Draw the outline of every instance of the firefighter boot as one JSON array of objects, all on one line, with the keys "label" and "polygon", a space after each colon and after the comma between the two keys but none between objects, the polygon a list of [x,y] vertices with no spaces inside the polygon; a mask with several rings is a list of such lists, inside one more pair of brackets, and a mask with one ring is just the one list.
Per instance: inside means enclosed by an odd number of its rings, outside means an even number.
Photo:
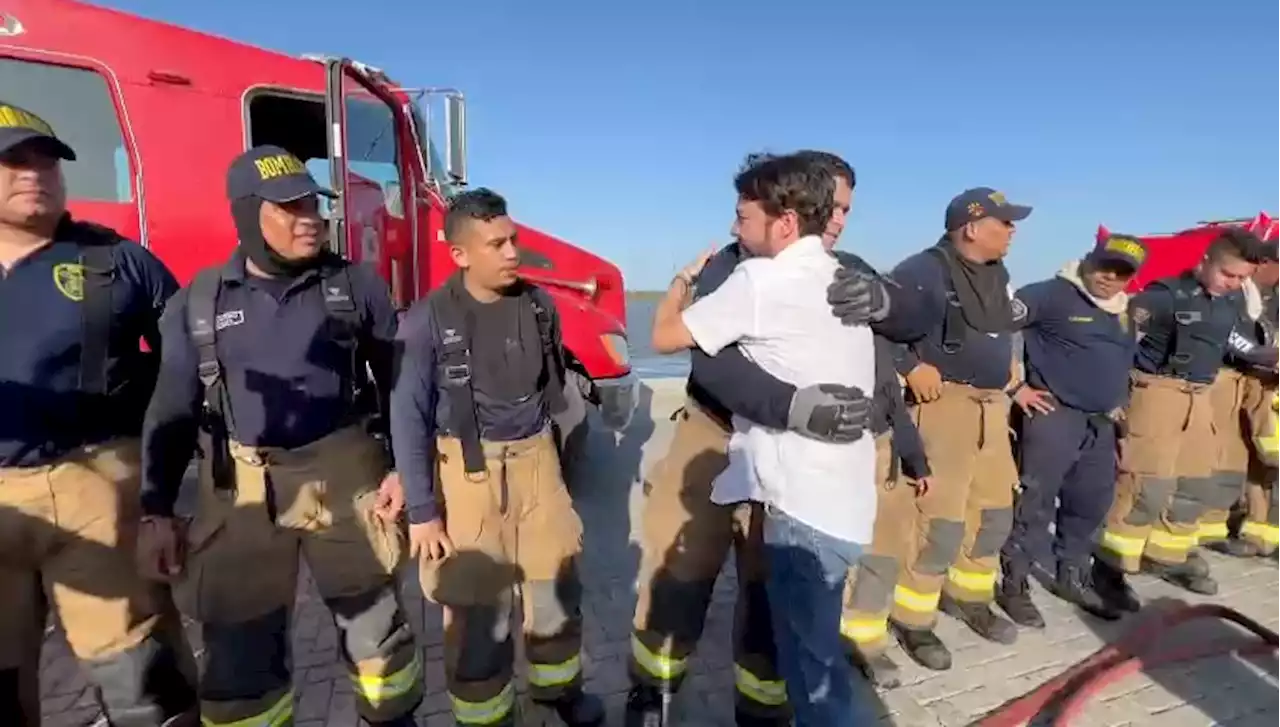
[{"label": "firefighter boot", "polygon": [[624,723],[625,727],[666,727],[670,721],[671,704],[675,694],[647,685],[634,685],[628,695]]},{"label": "firefighter boot", "polygon": [[950,669],[952,664],[952,656],[946,646],[937,637],[930,628],[908,628],[893,622],[892,629],[896,639],[908,656],[921,665],[931,670],[942,671]]},{"label": "firefighter boot", "polygon": [[1091,614],[1105,620],[1118,620],[1123,614],[1122,610],[1105,599],[1095,590],[1090,573],[1077,564],[1059,563],[1055,582],[1052,590],[1055,595]]},{"label": "firefighter boot", "polygon": [[1127,612],[1136,612],[1140,610],[1141,603],[1128,583],[1124,572],[1109,565],[1102,560],[1094,558],[1092,569],[1092,580],[1095,590],[1100,597],[1114,609]]},{"label": "firefighter boot", "polygon": [[941,600],[942,610],[952,616],[962,621],[980,636],[990,641],[1003,644],[1013,644],[1017,638],[1017,629],[1012,623],[996,614],[987,603],[962,602],[948,597],[944,594]]},{"label": "firefighter boot", "polygon": [[1260,550],[1252,543],[1235,537],[1231,537],[1226,540],[1215,542],[1207,546],[1220,553],[1234,557],[1241,558],[1252,558],[1260,555]]},{"label": "firefighter boot", "polygon": [[898,666],[887,654],[881,653],[866,657],[855,652],[854,663],[869,681],[879,688],[888,690],[898,687],[901,683],[901,679]]},{"label": "firefighter boot", "polygon": [[996,602],[1008,615],[1013,622],[1020,626],[1038,629],[1045,628],[1045,621],[1031,598],[1027,574],[1020,569],[1006,566],[1001,584],[995,595]]},{"label": "firefighter boot", "polygon": [[602,701],[593,695],[588,694],[578,688],[567,691],[560,697],[554,700],[546,701],[533,700],[535,704],[545,710],[554,712],[567,727],[597,727],[604,723],[605,713]]},{"label": "firefighter boot", "polygon": [[1194,559],[1190,553],[1186,562],[1181,564],[1171,565],[1145,559],[1143,563],[1143,570],[1164,580],[1194,593],[1211,596],[1217,594],[1218,585],[1208,572],[1208,565],[1197,554]]}]

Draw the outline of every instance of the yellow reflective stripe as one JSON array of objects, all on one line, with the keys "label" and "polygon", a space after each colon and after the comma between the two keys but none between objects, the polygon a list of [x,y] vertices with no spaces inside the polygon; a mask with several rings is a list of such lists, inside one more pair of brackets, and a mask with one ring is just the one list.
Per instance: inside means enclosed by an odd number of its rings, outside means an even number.
[{"label": "yellow reflective stripe", "polygon": [[1147,542],[1151,545],[1170,551],[1188,551],[1197,544],[1197,534],[1181,535],[1157,529],[1153,529],[1148,536]]},{"label": "yellow reflective stripe", "polygon": [[1125,557],[1141,557],[1146,543],[1144,538],[1120,535],[1110,531],[1104,531],[1101,542],[1102,547],[1118,555]]},{"label": "yellow reflective stripe", "polygon": [[539,687],[550,687],[564,685],[573,681],[581,671],[581,664],[580,655],[575,655],[560,664],[544,664],[530,663],[528,674],[530,684]]},{"label": "yellow reflective stripe", "polygon": [[229,722],[218,722],[206,716],[201,717],[202,724],[206,727],[282,727],[290,723],[293,717],[293,703],[294,695],[293,691],[289,690],[267,710],[255,716]]},{"label": "yellow reflective stripe", "polygon": [[923,593],[910,589],[903,585],[896,585],[894,595],[895,603],[910,611],[925,613],[930,613],[936,611],[939,603],[941,592]]},{"label": "yellow reflective stripe", "polygon": [[514,685],[509,682],[498,695],[482,702],[468,702],[450,694],[455,720],[459,724],[484,725],[493,724],[505,719],[515,706],[515,692]]},{"label": "yellow reflective stripe", "polygon": [[994,592],[996,577],[995,571],[964,571],[953,567],[948,569],[947,577],[949,581],[959,587],[972,592],[985,593]]},{"label": "yellow reflective stripe", "polygon": [[887,616],[877,618],[852,618],[842,619],[840,631],[842,635],[858,643],[872,642],[887,636]]},{"label": "yellow reflective stripe", "polygon": [[1197,540],[1216,539],[1225,539],[1228,535],[1228,530],[1225,522],[1219,523],[1204,523],[1200,524],[1197,530],[1196,535]]},{"label": "yellow reflective stripe", "polygon": [[354,690],[371,705],[376,706],[383,702],[389,701],[409,693],[416,688],[421,678],[421,667],[420,656],[416,651],[410,663],[401,669],[389,675],[384,676],[351,674]]},{"label": "yellow reflective stripe", "polygon": [[783,680],[766,681],[760,679],[746,669],[735,663],[734,667],[736,688],[742,694],[757,703],[773,707],[785,704],[787,700],[785,684]]},{"label": "yellow reflective stripe", "polygon": [[1266,543],[1274,545],[1280,545],[1280,530],[1277,526],[1264,523],[1246,521],[1241,526],[1240,531],[1242,535],[1254,537]]},{"label": "yellow reflective stripe", "polygon": [[632,638],[632,655],[640,667],[657,679],[665,681],[675,680],[685,672],[687,665],[685,660],[660,655],[651,651],[633,633]]}]

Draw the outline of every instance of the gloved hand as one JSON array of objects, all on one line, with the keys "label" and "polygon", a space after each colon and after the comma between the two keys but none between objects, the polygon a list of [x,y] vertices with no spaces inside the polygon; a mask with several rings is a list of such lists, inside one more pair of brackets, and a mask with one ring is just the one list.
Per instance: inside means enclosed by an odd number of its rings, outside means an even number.
[{"label": "gloved hand", "polygon": [[827,299],[832,308],[833,313],[846,326],[864,325],[884,320],[888,316],[891,303],[889,294],[884,281],[879,277],[857,269],[848,267],[841,267],[836,270],[833,281],[828,288]]},{"label": "gloved hand", "polygon": [[820,384],[799,389],[793,398],[789,414],[788,426],[790,430],[818,440],[836,443],[848,443],[859,439],[869,424],[871,401],[859,388],[830,384]]}]

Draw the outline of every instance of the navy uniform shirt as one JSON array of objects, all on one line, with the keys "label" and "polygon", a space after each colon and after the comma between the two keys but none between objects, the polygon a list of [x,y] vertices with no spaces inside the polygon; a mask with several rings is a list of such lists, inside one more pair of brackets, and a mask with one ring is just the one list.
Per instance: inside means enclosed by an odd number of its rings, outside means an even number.
[{"label": "navy uniform shirt", "polygon": [[[251,446],[294,448],[306,445],[357,421],[374,407],[352,401],[351,386],[366,379],[365,364],[373,371],[377,389],[388,391],[397,317],[387,286],[371,266],[349,264],[335,257],[295,278],[264,278],[246,273],[244,257],[238,250],[224,267],[216,311],[216,349],[229,399],[230,436],[236,441]],[[198,371],[199,356],[187,323],[189,286],[173,297],[160,320],[163,342],[160,374],[144,427],[144,504],[153,514],[168,514],[196,444],[197,427],[205,395]],[[360,320],[356,360],[332,335],[333,320],[324,300],[323,279],[344,266]]]},{"label": "navy uniform shirt", "polygon": [[[1003,389],[1009,382],[1012,357],[1012,332],[984,333],[965,325],[961,349],[955,353],[946,353],[942,348],[946,313],[949,305],[955,305],[950,298],[951,282],[943,262],[927,251],[922,251],[906,259],[895,268],[892,277],[903,290],[916,297],[919,311],[917,315],[930,322],[921,338],[913,342],[911,347],[902,349],[896,361],[898,370],[905,374],[921,361],[936,367],[944,381],[969,384],[980,389]],[[1015,324],[1020,322],[1020,307],[1015,306]]]},{"label": "navy uniform shirt", "polygon": [[86,230],[77,223],[61,225],[57,240],[20,261],[6,272],[0,271],[0,427],[0,467],[33,466],[50,463],[77,447],[120,437],[137,437],[154,381],[154,354],[142,352],[138,341],[145,340],[152,351],[160,350],[157,322],[167,300],[178,287],[175,278],[155,256],[134,242],[122,240],[111,246],[113,269],[110,296],[112,308],[107,364],[106,396],[99,398],[79,393],[83,286],[83,271],[79,261],[80,247],[75,240]]},{"label": "navy uniform shirt", "polygon": [[1136,369],[1149,373],[1175,377],[1194,383],[1212,383],[1227,354],[1228,340],[1239,319],[1244,297],[1238,292],[1217,296],[1209,296],[1191,273],[1155,281],[1133,298],[1130,305],[1130,318],[1140,334],[1135,362]]},{"label": "navy uniform shirt", "polygon": [[1136,347],[1136,336],[1129,323],[1127,311],[1124,315],[1111,314],[1099,308],[1072,281],[1059,277],[1024,286],[1015,296],[1027,312],[1023,322],[1024,357],[1027,383],[1035,388],[1047,391],[1066,406],[1089,413],[1106,413],[1123,404],[1127,395],[1130,372]]},{"label": "navy uniform shirt", "polygon": [[[531,303],[516,290],[492,303],[481,303],[464,292],[461,296],[474,328],[470,331],[471,374],[480,438],[487,441],[513,441],[534,436],[549,425],[544,350]],[[456,436],[448,396],[438,373],[440,336],[428,299],[416,302],[402,321],[398,338],[403,348],[390,404],[392,438],[397,466],[405,492],[410,523],[428,522],[439,516],[435,495],[437,434]],[[559,346],[562,339],[558,315],[551,306],[552,341]],[[442,288],[431,295],[446,293]]]}]

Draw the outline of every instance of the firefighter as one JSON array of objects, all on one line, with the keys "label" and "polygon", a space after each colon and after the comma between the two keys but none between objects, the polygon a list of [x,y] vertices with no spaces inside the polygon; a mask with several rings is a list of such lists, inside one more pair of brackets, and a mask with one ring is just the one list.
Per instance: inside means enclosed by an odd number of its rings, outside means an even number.
[{"label": "firefighter", "polygon": [[[642,555],[630,666],[632,684],[627,707],[628,726],[658,727],[667,723],[670,702],[686,675],[688,659],[701,635],[715,579],[732,547],[738,572],[738,600],[735,610],[735,710],[738,724],[787,724],[786,686],[778,676],[760,540],[763,513],[760,503],[716,504],[710,498],[712,482],[726,466],[732,416],[829,442],[851,442],[862,435],[872,404],[856,390],[827,384],[799,389],[766,373],[733,345],[713,356],[692,348],[687,402],[675,415],[676,429],[667,453],[646,475]],[[871,322],[873,327],[903,338],[911,333],[912,313],[908,305],[889,304],[889,288],[863,260],[839,252],[842,269],[829,290],[833,311],[847,326]],[[855,170],[837,155],[806,150],[798,154],[823,168],[834,180],[834,212],[823,236],[824,245],[831,250],[843,230],[856,182]],[[693,298],[702,298],[718,288],[747,254],[738,242],[717,251],[694,281]]]},{"label": "firefighter", "polygon": [[[421,660],[400,605],[395,572],[404,544],[396,519],[402,498],[384,443],[374,435],[390,384],[396,317],[387,288],[371,266],[352,265],[326,249],[318,198],[333,194],[319,187],[296,156],[277,146],[256,146],[230,164],[226,190],[239,244],[225,264],[203,270],[170,301],[161,322],[163,341],[160,375],[144,425],[141,566],[148,577],[173,582],[180,609],[201,624],[204,651],[199,693],[205,727],[292,723],[294,694],[289,666],[290,622],[302,557],[336,624],[359,715],[372,725],[408,727],[424,692]],[[199,495],[193,522],[185,533],[173,515],[179,485],[199,444]]]},{"label": "firefighter", "polygon": [[919,433],[906,408],[902,389],[903,383],[895,368],[895,351],[899,345],[878,334],[874,343],[876,350],[876,383],[868,430],[876,437],[876,481],[879,491],[871,545],[849,574],[840,631],[850,643],[855,662],[872,682],[886,690],[900,685],[899,669],[887,652],[889,642],[888,619],[902,564],[912,558],[912,524],[896,519],[913,507],[916,500],[927,493],[931,482],[931,473]]},{"label": "firefighter", "polygon": [[73,220],[66,212],[67,192],[61,164],[77,157],[41,117],[0,100],[0,342],[0,407],[6,425],[0,435],[0,692],[0,712],[6,725],[33,727],[40,724],[40,706],[35,687],[39,647],[44,636],[44,598],[59,617],[69,643],[93,684],[107,718],[114,727],[155,727],[195,719],[195,694],[190,680],[192,657],[184,641],[165,634],[165,617],[173,613],[168,589],[141,580],[133,564],[141,474],[138,437],[148,396],[154,384],[154,361],[137,346],[141,337],[153,351],[159,347],[158,318],[177,285],[171,273],[149,251],[105,228]]},{"label": "firefighter", "polygon": [[559,321],[547,293],[516,277],[519,256],[517,231],[502,196],[479,188],[453,198],[444,224],[451,255],[461,271],[407,313],[400,337],[404,352],[392,399],[393,440],[402,469],[410,524],[411,552],[417,556],[423,595],[446,608],[445,673],[455,719],[461,725],[513,725],[517,721],[512,630],[513,589],[520,588],[530,693],[539,711],[552,711],[571,727],[602,724],[603,703],[583,691],[581,589],[578,569],[583,531],[562,477],[549,416],[564,409],[565,370]]},{"label": "firefighter", "polygon": [[1207,563],[1194,551],[1198,522],[1220,490],[1214,471],[1218,452],[1214,435],[1211,386],[1228,348],[1228,340],[1240,314],[1242,282],[1253,273],[1260,252],[1257,239],[1243,230],[1229,229],[1216,238],[1195,270],[1152,283],[1131,301],[1130,317],[1139,338],[1119,449],[1120,457],[1115,500],[1108,514],[1097,553],[1095,588],[1109,600],[1127,610],[1136,610],[1140,605],[1123,576],[1144,567],[1165,580],[1197,593],[1213,594],[1217,591]]},{"label": "firefighter", "polygon": [[[906,290],[929,305],[931,328],[926,336],[903,349],[896,364],[908,383],[910,410],[923,439],[934,485],[920,499],[885,501],[885,510],[902,507],[904,512],[884,516],[907,521],[918,520],[914,561],[899,574],[890,621],[896,637],[910,657],[930,669],[949,670],[952,655],[932,631],[939,605],[987,639],[1009,644],[1016,639],[1016,628],[990,609],[996,578],[996,558],[1012,524],[1012,491],[1018,479],[1007,432],[1012,364],[1011,334],[1022,311],[1012,304],[1008,273],[1002,262],[1015,231],[1015,224],[1031,214],[1031,208],[1009,203],[1002,193],[989,188],[973,188],[952,199],[945,212],[945,233],[938,244],[902,261],[891,276]],[[1015,392],[1015,400],[1026,403],[1027,390]]]},{"label": "firefighter", "polygon": [[1053,278],[1023,287],[1016,294],[1016,304],[1027,311],[1022,318],[1026,380],[1021,386],[1027,391],[1014,418],[1019,454],[1020,482],[1012,531],[1001,550],[1002,581],[996,595],[997,602],[1017,625],[1043,629],[1045,620],[1031,599],[1029,583],[1034,557],[1048,538],[1048,528],[1053,523],[1052,550],[1056,563],[1055,595],[1104,619],[1117,620],[1122,613],[1092,590],[1091,552],[1094,539],[1113,500],[1115,481],[1116,420],[1127,397],[1136,339],[1128,321],[1128,296],[1123,290],[1145,261],[1146,247],[1136,238],[1113,234],[1082,259],[1068,264]]}]

